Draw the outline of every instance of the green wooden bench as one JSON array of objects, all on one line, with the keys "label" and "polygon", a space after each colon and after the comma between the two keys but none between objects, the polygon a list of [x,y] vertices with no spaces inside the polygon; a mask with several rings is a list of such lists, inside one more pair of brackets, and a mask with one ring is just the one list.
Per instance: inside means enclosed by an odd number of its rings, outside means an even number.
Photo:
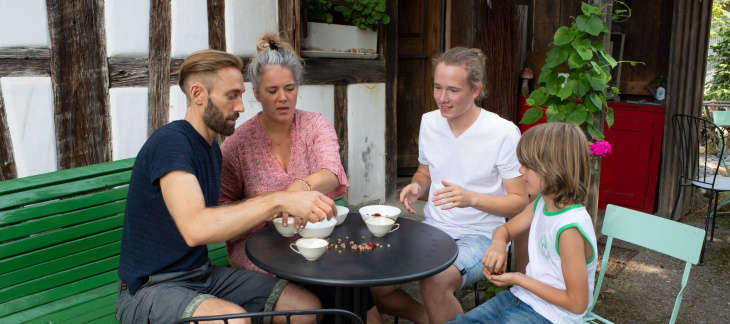
[{"label": "green wooden bench", "polygon": [[[0,323],[115,323],[115,311],[119,258],[123,220],[129,181],[134,159],[127,159],[0,182]],[[209,255],[214,265],[229,265],[224,243],[208,245]]]}]

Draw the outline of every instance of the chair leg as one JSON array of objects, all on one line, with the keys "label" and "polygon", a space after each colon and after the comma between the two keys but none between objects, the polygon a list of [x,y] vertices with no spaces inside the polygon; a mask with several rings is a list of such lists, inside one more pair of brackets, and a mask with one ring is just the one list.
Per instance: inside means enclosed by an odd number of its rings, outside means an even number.
[{"label": "chair leg", "polygon": [[711,192],[709,196],[709,200],[708,205],[706,216],[705,233],[705,239],[703,240],[703,244],[698,265],[704,265],[704,255],[706,247],[708,230],[709,230],[710,220],[711,215],[712,211],[712,204],[713,202],[714,192]]},{"label": "chair leg", "polygon": [[475,306],[474,306],[475,308],[479,306],[479,288],[478,281],[474,283],[473,287],[475,294],[475,300],[474,302]]},{"label": "chair leg", "polygon": [[676,211],[681,193],[682,187],[683,187],[681,184],[681,180],[680,178],[680,183],[678,186],[677,193],[675,196],[675,200],[674,207],[671,214],[669,219],[672,220],[674,220],[674,215]]},{"label": "chair leg", "polygon": [[717,216],[717,212],[719,197],[719,192],[716,192],[715,197],[715,205],[713,210],[712,219],[712,224],[710,240],[711,242],[714,240],[714,236],[715,222]]}]

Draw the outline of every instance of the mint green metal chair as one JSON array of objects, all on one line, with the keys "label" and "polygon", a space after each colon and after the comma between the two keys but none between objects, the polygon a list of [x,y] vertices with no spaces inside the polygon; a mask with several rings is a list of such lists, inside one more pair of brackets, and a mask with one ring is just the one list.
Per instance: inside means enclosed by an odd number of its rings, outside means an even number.
[{"label": "mint green metal chair", "polygon": [[[718,139],[726,139],[730,136],[721,135],[720,132],[730,129],[730,111],[717,110],[712,112],[713,122],[719,127],[717,131],[718,133]],[[712,225],[710,233],[710,241],[713,241],[714,237],[715,220],[716,220],[715,216],[721,214],[728,214],[729,212],[717,212],[717,209],[730,203],[730,195],[727,195],[717,206],[713,211],[712,218]],[[727,174],[730,176],[730,167],[728,167],[724,152],[720,152],[719,159]],[[724,148],[728,148],[728,143],[722,143]],[[717,191],[715,199],[717,201],[719,194]]]},{"label": "mint green metal chair", "polygon": [[590,305],[584,318],[584,323],[613,323],[591,312],[597,300],[608,263],[611,248],[614,238],[631,243],[668,255],[686,262],[681,284],[681,288],[677,296],[669,324],[675,323],[680,306],[683,291],[688,281],[691,265],[697,264],[705,236],[705,230],[667,219],[620,207],[609,204],[606,209],[601,233],[607,236],[607,241],[601,264],[601,268],[596,285],[593,298],[593,305]]}]

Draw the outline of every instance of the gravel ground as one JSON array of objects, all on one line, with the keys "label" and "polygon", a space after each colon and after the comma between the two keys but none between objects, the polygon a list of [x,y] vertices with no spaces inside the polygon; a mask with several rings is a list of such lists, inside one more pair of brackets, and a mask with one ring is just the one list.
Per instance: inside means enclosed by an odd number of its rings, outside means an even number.
[{"label": "gravel ground", "polygon": [[[680,289],[684,263],[668,256],[615,240],[613,245],[639,250],[638,254],[632,258],[618,277],[605,279],[594,312],[617,323],[665,323],[669,321],[676,296]],[[707,242],[704,266],[693,266],[687,286],[684,292],[677,323],[730,323],[730,215],[720,215],[717,220],[714,242]],[[680,222],[704,229],[705,208],[699,208],[681,219]],[[417,300],[422,301],[417,282],[399,285]],[[401,216],[423,221],[423,202],[418,201],[413,208],[419,213],[413,215],[404,211]],[[466,311],[474,307],[473,294],[466,294],[461,300]],[[707,198],[698,194],[695,200],[694,206],[707,206]],[[411,179],[399,178],[399,189]],[[385,202],[390,205],[402,207],[398,200]],[[385,315],[383,319],[384,323],[393,323],[392,317]],[[721,210],[730,212],[730,204]],[[411,323],[401,318],[400,323]],[[598,239],[605,242],[605,237]]]}]

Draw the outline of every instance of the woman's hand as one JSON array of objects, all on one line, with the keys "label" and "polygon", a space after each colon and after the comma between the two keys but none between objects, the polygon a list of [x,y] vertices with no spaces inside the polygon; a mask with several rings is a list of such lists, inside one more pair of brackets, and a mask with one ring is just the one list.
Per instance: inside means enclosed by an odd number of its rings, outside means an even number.
[{"label": "woman's hand", "polygon": [[412,204],[418,199],[421,188],[419,184],[415,183],[411,183],[402,189],[400,196],[400,202],[404,205],[405,209],[415,215],[415,211],[412,207]]},{"label": "woman's hand", "polygon": [[442,206],[441,209],[446,210],[456,207],[470,207],[474,205],[473,201],[474,197],[474,194],[458,185],[450,183],[446,181],[442,181],[443,186],[445,187],[435,192],[432,201],[434,202],[434,206]]}]

